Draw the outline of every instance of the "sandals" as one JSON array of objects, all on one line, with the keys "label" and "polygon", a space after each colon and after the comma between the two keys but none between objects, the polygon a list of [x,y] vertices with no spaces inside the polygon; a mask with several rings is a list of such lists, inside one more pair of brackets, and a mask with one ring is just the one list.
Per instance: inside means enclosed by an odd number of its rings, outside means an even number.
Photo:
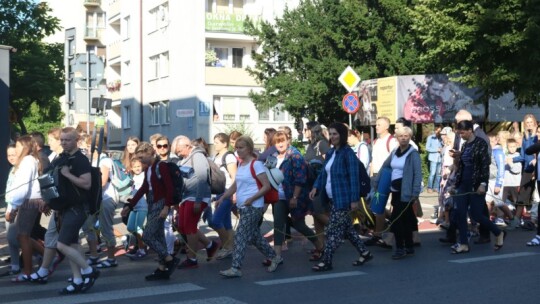
[{"label": "sandals", "polygon": [[500,234],[496,237],[496,244],[494,246],[494,250],[496,251],[500,250],[503,246],[504,240],[506,238],[507,232],[504,230],[502,230]]},{"label": "sandals", "polygon": [[29,275],[21,274],[11,279],[11,282],[14,283],[19,283],[28,282],[30,281],[30,277]]},{"label": "sandals", "polygon": [[311,257],[310,256],[309,261],[319,261],[321,259],[322,255],[322,250],[318,250],[317,249],[313,250]]},{"label": "sandals", "polygon": [[316,272],[320,272],[329,271],[333,269],[331,264],[327,264],[322,262],[312,267],[312,270]]},{"label": "sandals", "polygon": [[108,259],[101,261],[100,262],[96,264],[96,268],[101,269],[117,267],[118,265],[118,263],[116,259],[112,260]]},{"label": "sandals", "polygon": [[355,266],[361,266],[372,259],[373,259],[374,256],[372,255],[370,251],[366,250],[367,251],[363,251],[359,257],[358,260],[353,261],[352,265]]},{"label": "sandals", "polygon": [[91,288],[94,284],[97,279],[100,275],[100,271],[96,270],[98,269],[93,268],[91,273],[82,275],[83,283],[82,282],[81,292],[85,292]]},{"label": "sandals", "polygon": [[[82,283],[80,284],[76,284],[72,282],[66,287],[59,292],[62,295],[68,295],[81,293],[84,284]],[[68,287],[72,287],[71,289]]]},{"label": "sandals", "polygon": [[[48,275],[42,276],[37,272],[34,272],[33,274],[28,277],[29,278],[29,282],[33,283],[46,284],[48,281]],[[33,278],[32,276],[34,275],[38,277],[37,278]]]},{"label": "sandals", "polygon": [[536,236],[530,241],[526,243],[526,246],[533,247],[535,247],[540,246],[540,236],[536,235],[538,236]]},{"label": "sandals", "polygon": [[372,237],[364,242],[365,245],[367,246],[371,246],[375,245],[380,247],[388,249],[392,249],[392,246],[386,243],[381,237],[377,236],[372,236]]}]

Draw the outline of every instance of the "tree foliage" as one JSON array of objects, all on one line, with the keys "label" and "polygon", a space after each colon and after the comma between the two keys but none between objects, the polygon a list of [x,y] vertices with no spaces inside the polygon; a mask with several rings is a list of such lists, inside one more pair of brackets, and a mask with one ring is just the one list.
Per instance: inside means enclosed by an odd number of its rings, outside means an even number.
[{"label": "tree foliage", "polygon": [[502,0],[498,1],[488,0],[471,1],[463,0],[419,0],[416,6],[409,9],[415,21],[414,28],[426,49],[421,59],[433,63],[440,71],[454,75],[461,75],[456,79],[474,87],[482,88],[485,97],[498,97],[508,92],[513,92],[519,105],[539,104],[540,73],[537,72],[540,64],[540,0]]},{"label": "tree foliage", "polygon": [[259,93],[251,92],[250,96],[258,108],[266,109],[282,103],[285,109],[296,117],[307,116],[311,118],[317,117],[323,123],[345,119],[346,113],[340,108],[341,100],[346,91],[338,81],[339,74],[349,65],[364,79],[368,79],[401,74],[423,73],[428,66],[418,61],[420,44],[411,32],[412,20],[404,12],[404,8],[411,5],[410,1],[400,0],[305,0],[295,9],[285,11],[283,17],[271,22],[262,22],[258,24],[248,20],[246,24],[246,33],[256,37],[261,45],[262,52],[252,54],[255,64],[254,68],[248,68],[248,72],[260,83],[265,90]]},{"label": "tree foliage", "polygon": [[62,115],[58,101],[58,97],[64,94],[63,71],[63,44],[47,44],[40,41],[44,38],[59,29],[59,20],[49,15],[51,11],[45,2],[39,3],[32,0],[0,0],[0,44],[8,45],[16,49],[16,52],[11,54],[11,91],[10,106],[17,115],[17,122],[22,133],[26,133],[26,127],[23,119],[30,113],[31,105],[36,104],[44,119],[59,121]]}]

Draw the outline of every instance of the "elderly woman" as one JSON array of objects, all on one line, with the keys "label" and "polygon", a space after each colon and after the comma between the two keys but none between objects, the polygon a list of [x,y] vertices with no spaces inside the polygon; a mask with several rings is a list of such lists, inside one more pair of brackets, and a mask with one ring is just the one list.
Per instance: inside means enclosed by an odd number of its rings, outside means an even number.
[{"label": "elderly woman", "polygon": [[414,254],[413,232],[417,226],[417,222],[413,207],[414,202],[418,199],[421,190],[422,172],[420,155],[416,149],[412,148],[410,141],[413,134],[412,129],[408,127],[404,127],[396,131],[396,135],[399,145],[384,162],[382,168],[391,168],[392,211],[391,216],[391,230],[394,234],[396,243],[396,249],[392,257],[394,259],[400,259],[410,255]]},{"label": "elderly woman", "polygon": [[485,208],[485,197],[489,175],[489,168],[491,161],[487,143],[481,138],[475,136],[473,129],[474,127],[473,122],[468,120],[463,120],[457,124],[456,129],[460,136],[465,142],[460,151],[451,150],[450,155],[458,160],[459,163],[457,167],[455,186],[451,189],[451,193],[455,190],[456,194],[453,199],[454,205],[453,220],[459,231],[459,241],[452,248],[452,254],[468,253],[469,249],[467,233],[468,229],[467,222],[467,213],[470,211],[471,218],[487,228],[496,236],[495,250],[502,248],[506,232],[499,229],[483,212],[483,208]]},{"label": "elderly woman", "polygon": [[349,212],[357,208],[360,200],[360,182],[359,161],[352,149],[347,145],[348,133],[348,127],[341,123],[333,123],[329,128],[330,143],[334,146],[325,156],[325,161],[322,172],[318,177],[309,195],[312,200],[319,191],[323,199],[328,200],[331,209],[329,222],[326,231],[326,244],[320,262],[316,265],[312,267],[312,271],[327,271],[332,269],[332,258],[335,251],[339,246],[345,236],[355,247],[359,253],[359,259],[353,262],[353,266],[359,266],[370,260],[373,256],[366,248],[364,244],[353,227],[352,219]]},{"label": "elderly woman", "polygon": [[[313,243],[315,247],[314,254],[310,260],[314,261],[319,260],[322,249],[322,243],[311,229],[306,226],[305,217],[312,209],[312,203],[308,196],[308,189],[304,186],[307,180],[307,165],[303,157],[295,147],[291,146],[286,133],[282,131],[278,131],[274,137],[275,146],[278,152],[277,157],[277,166],[282,172],[285,177],[278,190],[280,200],[273,205],[274,227],[274,249],[281,263],[281,257],[282,247],[285,237],[285,228],[288,215],[291,215],[292,225],[297,231],[301,233]],[[269,267],[273,270],[280,264],[270,264]]]}]

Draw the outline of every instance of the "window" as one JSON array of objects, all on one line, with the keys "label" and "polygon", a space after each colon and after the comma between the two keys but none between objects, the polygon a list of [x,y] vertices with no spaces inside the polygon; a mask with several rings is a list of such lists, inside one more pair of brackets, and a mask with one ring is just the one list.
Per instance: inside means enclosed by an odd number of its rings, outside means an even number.
[{"label": "window", "polygon": [[126,106],[122,107],[122,127],[123,129],[127,129],[130,128],[131,122],[131,106]]},{"label": "window", "polygon": [[122,69],[122,77],[125,85],[131,83],[131,65],[129,60],[124,62],[124,66]]},{"label": "window", "polygon": [[243,55],[244,51],[243,48],[232,48],[232,57],[233,55],[232,62],[232,67],[235,68],[240,68],[244,67],[242,65]]},{"label": "window", "polygon": [[238,15],[242,15],[244,12],[243,13],[244,0],[232,0],[233,4],[233,13]]},{"label": "window", "polygon": [[228,65],[228,48],[224,48],[219,47],[215,48],[214,49],[214,50],[218,59],[215,66],[218,67],[227,67]]},{"label": "window", "polygon": [[225,13],[225,14],[229,13],[229,0],[216,0],[216,12],[219,13]]},{"label": "window", "polygon": [[229,122],[242,121],[250,121],[252,117],[251,115],[255,110],[254,106],[249,98],[245,97],[214,96],[214,112],[215,121]]},{"label": "window", "polygon": [[165,52],[160,54],[149,57],[150,62],[149,67],[149,79],[152,80],[159,78],[168,76],[169,74],[169,52]]},{"label": "window", "polygon": [[270,120],[270,112],[267,108],[267,110],[261,111],[259,111],[259,120],[262,121],[266,121]]},{"label": "window", "polygon": [[170,114],[169,101],[162,101],[161,104],[161,111],[163,119],[162,123],[165,124],[170,124]]},{"label": "window", "polygon": [[106,26],[106,17],[105,12],[87,12],[86,15],[86,30],[85,37],[100,38],[101,38],[101,33],[105,30]]},{"label": "window", "polygon": [[122,33],[122,39],[125,40],[129,39],[131,34],[131,23],[130,16],[126,16],[123,20]]},{"label": "window", "polygon": [[274,107],[274,121],[285,121],[287,120],[286,117],[287,116],[285,111],[283,110],[283,106],[281,105],[277,105],[279,106]]},{"label": "window", "polygon": [[150,111],[151,121],[151,125],[159,125],[159,114],[160,106],[159,102],[153,102],[155,103],[150,103]]},{"label": "window", "polygon": [[169,16],[169,11],[168,2],[165,2],[160,5],[154,8],[149,11],[150,15],[149,22],[149,32],[153,32],[157,30],[166,27],[168,24]]}]

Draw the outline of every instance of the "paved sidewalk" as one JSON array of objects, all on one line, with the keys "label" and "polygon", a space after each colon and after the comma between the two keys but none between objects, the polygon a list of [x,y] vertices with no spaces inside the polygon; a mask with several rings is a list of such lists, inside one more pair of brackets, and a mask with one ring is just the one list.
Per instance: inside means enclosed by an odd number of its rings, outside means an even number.
[{"label": "paved sidewalk", "polygon": [[[423,212],[423,216],[419,223],[419,231],[426,231],[438,229],[436,225],[430,223],[429,221],[434,211],[434,206],[438,206],[437,193],[429,193],[423,192],[420,198]],[[0,208],[0,259],[4,259],[9,255],[7,245],[5,222],[5,208]],[[121,237],[127,233],[125,225],[121,222],[119,213],[121,209],[117,209],[117,214],[115,218],[115,234],[117,237],[117,245],[121,245]],[[271,225],[272,219],[272,211],[270,207],[265,215],[265,221],[269,222],[268,224],[264,224],[260,227],[264,230],[263,234],[272,229]],[[201,222],[201,231],[205,232],[206,235],[214,237],[218,235],[215,232],[207,227],[207,225]],[[41,222],[42,226],[47,227],[50,217],[42,216]],[[308,216],[306,220],[307,225],[313,227],[313,222],[312,217]],[[233,223],[233,227],[235,227],[237,223]],[[86,244],[85,240],[83,240],[83,244]],[[4,264],[0,261],[0,265]],[[233,221],[236,219],[233,216]]]}]

